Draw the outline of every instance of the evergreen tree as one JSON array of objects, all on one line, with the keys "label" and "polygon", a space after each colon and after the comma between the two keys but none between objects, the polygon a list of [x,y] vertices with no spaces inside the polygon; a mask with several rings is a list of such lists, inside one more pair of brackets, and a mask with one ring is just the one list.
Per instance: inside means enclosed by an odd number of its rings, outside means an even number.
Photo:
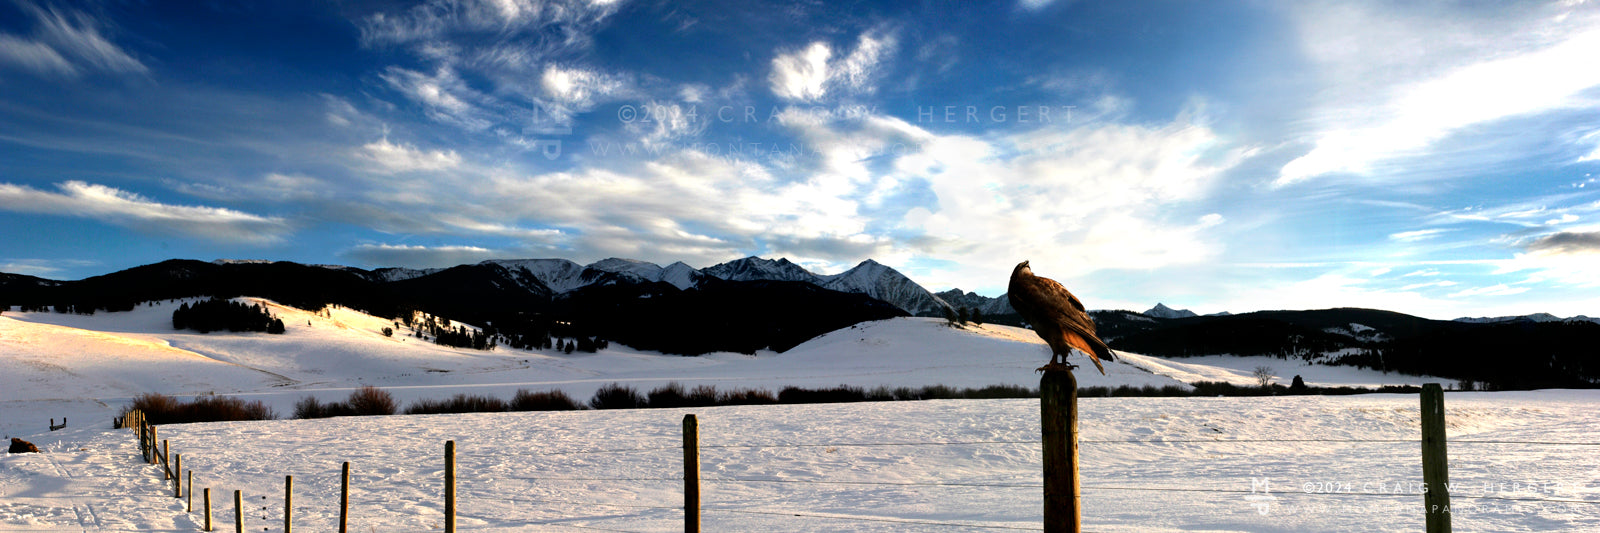
[{"label": "evergreen tree", "polygon": [[974,308],[971,314],[971,322],[975,324],[981,325],[983,322],[983,318],[981,310]]}]

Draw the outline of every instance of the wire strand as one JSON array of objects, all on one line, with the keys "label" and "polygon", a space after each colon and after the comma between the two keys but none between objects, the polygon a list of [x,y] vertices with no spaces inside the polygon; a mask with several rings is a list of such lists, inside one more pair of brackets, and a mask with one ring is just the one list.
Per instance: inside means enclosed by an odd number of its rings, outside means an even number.
[{"label": "wire strand", "polygon": [[904,519],[872,518],[785,511],[770,511],[715,508],[702,508],[703,512],[719,512],[779,516],[809,517],[851,521],[874,522],[905,524],[946,526],[979,529],[992,529],[1038,531],[1043,528],[1009,526],[985,525],[969,523],[949,522]]}]

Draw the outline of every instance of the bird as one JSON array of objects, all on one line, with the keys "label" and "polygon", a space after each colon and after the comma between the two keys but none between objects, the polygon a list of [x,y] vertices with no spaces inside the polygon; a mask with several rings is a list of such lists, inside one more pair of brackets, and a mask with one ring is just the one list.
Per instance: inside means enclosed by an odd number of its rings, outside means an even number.
[{"label": "bird", "polygon": [[1050,362],[1038,371],[1070,370],[1076,366],[1066,363],[1066,358],[1075,347],[1087,354],[1103,376],[1105,371],[1101,361],[1115,359],[1109,347],[1097,336],[1095,324],[1082,303],[1061,284],[1051,279],[1034,275],[1029,262],[1025,260],[1015,267],[1010,278],[1007,295],[1011,305],[1042,339],[1050,346],[1052,353]]}]

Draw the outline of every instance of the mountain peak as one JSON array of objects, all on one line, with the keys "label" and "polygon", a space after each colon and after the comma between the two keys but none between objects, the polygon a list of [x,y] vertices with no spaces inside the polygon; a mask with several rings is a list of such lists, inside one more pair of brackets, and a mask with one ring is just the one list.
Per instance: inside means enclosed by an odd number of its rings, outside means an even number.
[{"label": "mountain peak", "polygon": [[1158,318],[1185,318],[1197,316],[1197,314],[1189,310],[1185,309],[1176,310],[1166,306],[1162,303],[1158,302],[1155,307],[1142,313],[1147,316]]}]

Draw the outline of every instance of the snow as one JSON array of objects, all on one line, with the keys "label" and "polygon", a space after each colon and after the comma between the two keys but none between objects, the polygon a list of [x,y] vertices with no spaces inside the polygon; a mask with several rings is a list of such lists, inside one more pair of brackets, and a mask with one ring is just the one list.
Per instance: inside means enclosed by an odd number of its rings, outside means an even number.
[{"label": "snow", "polygon": [[680,261],[673,263],[662,270],[659,280],[670,284],[682,290],[698,287],[700,272]]},{"label": "snow", "polygon": [[[247,297],[246,302],[261,303],[286,323],[287,334],[207,334],[171,330],[170,315],[180,302],[164,302],[122,313],[101,313],[90,316],[50,313],[8,313],[0,317],[0,384],[9,392],[0,402],[0,429],[13,436],[42,430],[42,418],[66,417],[81,421],[110,419],[134,395],[153,391],[171,395],[230,394],[265,402],[281,413],[291,413],[294,402],[307,395],[334,401],[363,385],[381,386],[406,402],[464,392],[510,397],[517,389],[561,389],[581,401],[605,384],[619,381],[646,390],[675,381],[688,386],[704,384],[724,388],[832,387],[843,384],[864,387],[1035,385],[1033,370],[1049,359],[1049,350],[1031,330],[990,324],[953,327],[940,318],[901,318],[863,323],[814,338],[786,352],[715,353],[699,357],[677,357],[616,345],[595,354],[516,350],[503,347],[488,351],[444,347],[414,338],[392,322],[338,306],[313,313]],[[1369,385],[1413,383],[1436,379],[1394,375],[1348,367],[1311,366],[1272,358],[1199,357],[1167,359],[1122,353],[1122,360],[1106,364],[1107,376],[1079,371],[1081,386],[1164,386],[1202,380],[1254,384],[1253,368],[1264,365],[1277,369],[1283,383],[1297,373],[1310,385]],[[396,329],[393,338],[380,334],[385,326]]]},{"label": "snow", "polygon": [[543,284],[553,292],[558,294],[581,288],[589,283],[582,277],[585,267],[565,259],[525,259],[521,260],[490,260],[483,263],[498,265],[512,272],[524,271]]},{"label": "snow", "polygon": [[[804,531],[933,532],[969,529],[903,522],[909,520],[1032,529],[1040,525],[1039,403],[1033,400],[970,400],[679,409],[373,417],[163,426],[160,435],[195,473],[195,486],[212,488],[214,518],[232,521],[231,491],[241,490],[247,503],[246,528],[277,532],[281,522],[284,475],[294,475],[294,523],[307,532],[336,527],[340,464],[352,462],[351,526],[357,531],[435,531],[442,526],[443,441],[457,442],[458,526],[464,531],[578,531],[590,528],[631,531],[674,531],[682,528],[681,420],[685,413],[697,414],[701,446],[702,514],[706,531]],[[1423,524],[1419,450],[1413,441],[1419,436],[1417,398],[1409,395],[1369,395],[1353,397],[1202,398],[1084,398],[1080,405],[1084,529],[1094,531],[1417,531]],[[1466,441],[1591,442],[1600,426],[1592,414],[1600,402],[1598,391],[1542,391],[1521,393],[1448,393],[1454,525],[1461,530],[1593,530],[1600,527],[1600,504],[1490,500],[1482,497],[1600,501],[1600,455],[1580,446],[1471,444]],[[201,515],[186,512],[154,467],[136,464],[134,437],[128,432],[82,427],[45,436],[43,453],[0,457],[0,529],[65,530],[195,530]]]},{"label": "snow", "polygon": [[[340,462],[354,464],[353,526],[360,532],[438,529],[443,440],[460,446],[461,525],[464,531],[675,530],[681,527],[680,422],[689,411],[700,418],[707,531],[949,531],[963,528],[839,519],[913,520],[1034,528],[1040,517],[1037,400],[970,400],[661,410],[406,416],[164,426],[161,432],[196,472],[196,487],[213,487],[214,516],[231,518],[231,490],[245,491],[251,529],[279,527],[283,476],[295,475],[295,522],[307,531],[333,529]],[[88,316],[11,312],[0,316],[0,424],[6,435],[30,439],[48,453],[0,456],[0,530],[196,530],[199,518],[170,497],[153,468],[136,464],[132,434],[109,429],[109,419],[135,394],[150,391],[186,396],[215,392],[264,401],[286,415],[301,396],[338,400],[363,383],[381,386],[404,402],[465,392],[509,397],[517,388],[563,390],[580,400],[614,380],[645,390],[670,381],[733,388],[800,386],[1035,385],[1048,350],[1030,330],[992,325],[953,327],[938,319],[902,318],[861,324],[816,338],[782,354],[669,356],[616,346],[597,354],[458,350],[378,332],[392,322],[338,307],[317,314],[265,303],[289,328],[287,335],[198,333],[170,330],[171,301],[126,312]],[[1097,531],[1414,531],[1421,527],[1420,495],[1381,496],[1302,494],[1305,485],[1381,493],[1421,477],[1417,445],[1405,442],[1282,442],[1286,439],[1416,440],[1418,400],[1410,394],[1347,397],[1187,398],[1085,398],[1081,401],[1086,529]],[[1600,391],[1538,391],[1511,393],[1449,393],[1452,480],[1463,484],[1455,524],[1465,530],[1594,530],[1600,527],[1600,504],[1482,500],[1478,496],[1600,500],[1600,455],[1583,446],[1468,444],[1462,441],[1590,442],[1600,431]],[[1272,366],[1283,383],[1297,373],[1312,385],[1382,385],[1440,380],[1273,359],[1218,356],[1167,359],[1124,353],[1103,375],[1079,369],[1081,386],[1163,385],[1204,379],[1251,385],[1255,366]],[[68,428],[49,433],[45,418],[70,416]],[[987,442],[989,444],[858,446],[849,444]],[[1248,493],[1259,479],[1269,480],[1271,495]]]}]

